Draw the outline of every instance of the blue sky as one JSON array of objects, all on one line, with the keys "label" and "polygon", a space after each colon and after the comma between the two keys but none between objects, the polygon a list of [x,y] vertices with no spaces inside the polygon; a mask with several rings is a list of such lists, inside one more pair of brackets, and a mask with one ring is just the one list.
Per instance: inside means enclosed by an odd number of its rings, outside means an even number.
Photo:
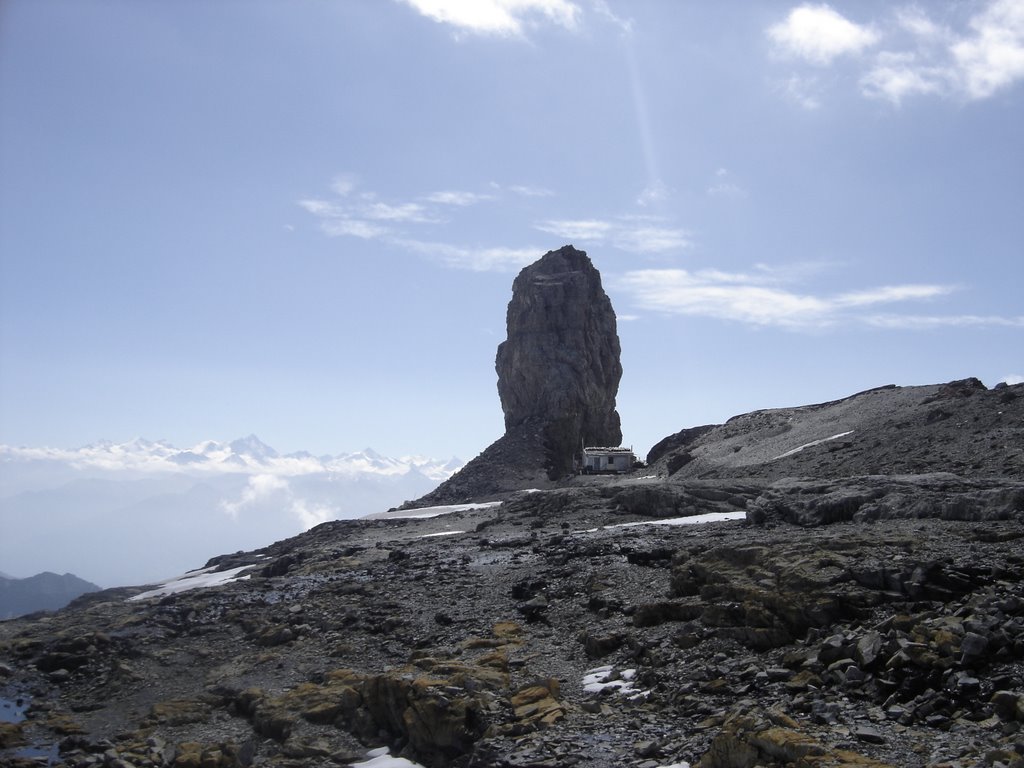
[{"label": "blue sky", "polygon": [[143,436],[184,445],[254,433],[280,450],[335,454],[371,445],[381,453],[472,457],[503,431],[493,364],[515,271],[549,250],[570,242],[591,254],[618,314],[625,372],[618,396],[625,441],[643,452],[667,433],[755,409],[824,401],[883,384],[925,384],[976,375],[988,384],[1024,378],[1024,258],[1024,0],[820,3],[549,0],[229,0],[214,3],[123,0],[6,0],[0,14],[0,443],[63,447]]}]

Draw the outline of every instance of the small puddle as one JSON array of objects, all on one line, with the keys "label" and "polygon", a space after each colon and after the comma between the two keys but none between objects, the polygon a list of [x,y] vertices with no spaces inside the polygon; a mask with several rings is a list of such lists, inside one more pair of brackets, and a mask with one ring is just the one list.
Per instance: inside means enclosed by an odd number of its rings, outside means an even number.
[{"label": "small puddle", "polygon": [[4,698],[0,698],[0,722],[9,723],[16,723],[25,720],[24,712],[29,703],[27,699],[19,698],[12,699]]},{"label": "small puddle", "polygon": [[[59,764],[59,745],[55,743],[37,743],[24,745],[0,751],[0,761],[5,757],[28,759],[35,761],[40,766],[51,766]],[[11,698],[0,697],[0,722],[7,723],[20,723],[26,720],[25,713],[30,704],[30,698],[15,696]]]}]

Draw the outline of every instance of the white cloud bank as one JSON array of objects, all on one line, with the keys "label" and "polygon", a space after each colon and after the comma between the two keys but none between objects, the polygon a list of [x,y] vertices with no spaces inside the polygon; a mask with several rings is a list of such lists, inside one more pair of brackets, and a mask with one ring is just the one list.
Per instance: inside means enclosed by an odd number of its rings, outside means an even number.
[{"label": "white cloud bank", "polygon": [[525,25],[540,23],[551,23],[571,30],[576,27],[581,11],[578,5],[568,0],[403,0],[423,15],[437,22],[451,25],[462,31],[478,34],[511,37],[523,36]]},{"label": "white cloud bank", "polygon": [[[971,101],[986,99],[1024,80],[1024,3],[1019,0],[990,0],[972,15],[961,19],[957,29],[934,21],[925,9],[935,6],[902,6],[890,11],[888,15],[869,24],[857,24],[826,5],[805,4],[792,9],[784,20],[768,27],[765,32],[775,51],[787,58],[801,60],[819,69],[833,64],[842,57],[854,58],[862,68],[858,79],[861,95],[898,105],[911,96],[931,96]],[[808,110],[821,105],[816,78],[792,73],[779,88]]]},{"label": "white cloud bank", "polygon": [[[711,269],[692,271],[681,269],[649,269],[628,272],[618,280],[619,287],[631,296],[635,303],[646,310],[675,314],[707,317],[764,327],[805,328],[826,327],[857,316],[859,310],[877,305],[935,298],[949,294],[955,289],[951,286],[916,284],[886,286],[825,296],[797,292],[783,287],[768,270],[752,273],[732,273]],[[871,318],[859,318],[869,322]]]},{"label": "white cloud bank", "polygon": [[122,444],[104,441],[73,449],[46,447],[22,447],[0,444],[0,461],[13,466],[20,462],[33,462],[52,466],[63,464],[77,471],[90,470],[168,475],[184,474],[202,476],[245,475],[249,477],[250,495],[255,499],[287,485],[285,478],[316,476],[334,476],[340,478],[354,478],[360,476],[398,477],[414,471],[433,480],[446,480],[457,467],[454,463],[420,456],[385,457],[369,449],[340,455],[315,457],[306,453],[282,455],[251,437],[230,443],[208,440],[186,449],[180,449],[164,441],[134,440]]},{"label": "white cloud bank", "polygon": [[269,474],[257,474],[249,477],[247,485],[243,490],[240,497],[233,501],[221,501],[221,509],[233,519],[237,519],[242,510],[268,500],[280,492],[286,492],[289,488],[288,480],[277,475]]},{"label": "white cloud bank", "polygon": [[1019,0],[998,0],[970,21],[971,35],[954,43],[951,47],[960,88],[971,98],[985,98],[1023,78],[1024,80],[1024,4]]},{"label": "white cloud bank", "polygon": [[840,56],[859,53],[877,42],[879,35],[869,27],[859,25],[842,16],[826,4],[818,5],[806,4],[791,10],[785,20],[768,28],[767,34],[781,54],[800,58],[817,65],[827,65]]},{"label": "white cloud bank", "polygon": [[537,230],[556,235],[569,241],[577,241],[593,244],[608,244],[621,250],[639,253],[660,253],[668,251],[685,249],[691,245],[689,233],[683,229],[673,226],[660,217],[642,216],[624,216],[611,219],[568,219],[546,220],[534,225]]},{"label": "white cloud bank", "polygon": [[957,286],[929,284],[888,285],[824,295],[794,290],[787,283],[797,282],[817,270],[814,264],[779,268],[760,265],[747,274],[716,270],[654,269],[629,271],[616,281],[618,287],[631,297],[637,308],[661,313],[704,317],[740,323],[756,327],[777,327],[795,330],[821,329],[852,323],[885,330],[925,331],[946,328],[1024,328],[1024,316],[915,314],[877,311],[884,307],[907,303],[935,300],[955,292]]},{"label": "white cloud bank", "polygon": [[[281,455],[252,436],[228,443],[205,441],[182,451],[164,441],[104,442],[78,449],[16,447],[0,444],[0,496],[4,497],[0,519],[0,552],[5,570],[23,576],[43,570],[73,571],[103,586],[154,583],[170,574],[181,573],[217,554],[261,547],[332,519],[347,519],[395,507],[407,499],[420,497],[458,469],[460,462],[418,458],[392,459],[368,450],[336,456]],[[118,531],[118,536],[96,538],[95,530]]]}]

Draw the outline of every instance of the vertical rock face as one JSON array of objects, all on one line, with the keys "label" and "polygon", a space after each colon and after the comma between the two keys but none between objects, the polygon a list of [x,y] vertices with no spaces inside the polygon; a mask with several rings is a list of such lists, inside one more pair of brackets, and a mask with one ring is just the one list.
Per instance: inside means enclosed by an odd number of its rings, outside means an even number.
[{"label": "vertical rock face", "polygon": [[479,500],[516,490],[547,487],[573,470],[573,459],[583,440],[589,445],[619,445],[622,438],[615,400],[622,372],[615,316],[597,271],[585,253],[567,245],[549,253],[521,271],[513,284],[513,295],[507,311],[507,340],[498,347],[496,362],[499,395],[505,419],[505,433],[438,488],[418,500],[406,502],[405,508]]},{"label": "vertical rock face", "polygon": [[618,445],[622,438],[615,400],[622,372],[615,314],[596,270],[586,253],[567,245],[523,269],[513,283],[513,295],[507,310],[507,340],[499,346],[496,359],[498,386],[507,435],[521,429],[541,430],[547,468],[552,479],[572,470],[572,458],[583,440],[590,445]]}]

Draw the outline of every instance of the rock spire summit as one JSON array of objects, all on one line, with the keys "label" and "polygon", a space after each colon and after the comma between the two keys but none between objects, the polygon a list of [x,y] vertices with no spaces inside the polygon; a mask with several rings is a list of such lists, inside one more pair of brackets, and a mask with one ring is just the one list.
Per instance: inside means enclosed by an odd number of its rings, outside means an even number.
[{"label": "rock spire summit", "polygon": [[622,438],[615,400],[622,371],[615,315],[599,274],[586,253],[567,245],[523,269],[513,283],[513,294],[507,310],[507,340],[498,347],[496,359],[497,383],[507,434],[527,426],[542,431],[547,468],[553,479],[572,470],[572,458],[583,440],[592,445],[618,445]]},{"label": "rock spire summit", "polygon": [[620,445],[622,434],[615,402],[622,371],[615,313],[602,285],[600,275],[585,252],[568,245],[547,254],[521,271],[514,281],[507,313],[507,339],[499,345],[496,357],[497,386],[505,421],[505,434],[432,493],[409,505],[416,506],[459,502],[524,488],[540,487],[573,471],[573,458],[584,441],[589,445]]}]

